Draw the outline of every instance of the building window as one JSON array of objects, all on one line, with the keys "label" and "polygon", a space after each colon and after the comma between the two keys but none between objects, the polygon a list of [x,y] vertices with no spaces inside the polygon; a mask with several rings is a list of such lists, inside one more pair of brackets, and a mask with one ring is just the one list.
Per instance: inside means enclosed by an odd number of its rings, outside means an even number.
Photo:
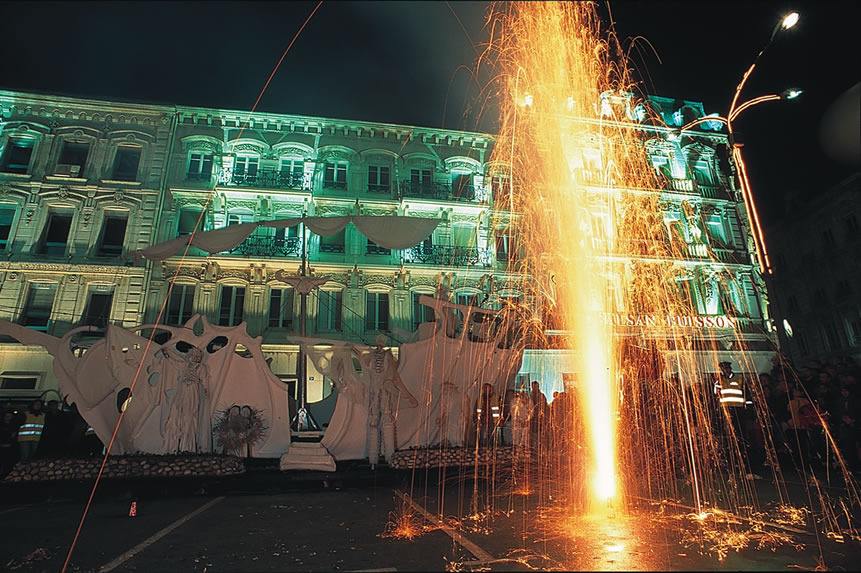
[{"label": "building window", "polygon": [[478,295],[474,294],[466,293],[457,293],[455,299],[456,304],[467,306],[478,306]]},{"label": "building window", "polygon": [[98,255],[103,256],[117,256],[121,255],[125,239],[126,229],[128,220],[126,214],[105,214],[101,239],[98,250]]},{"label": "building window", "polygon": [[136,181],[141,157],[141,148],[137,147],[120,146],[117,149],[112,172],[112,179],[118,181]]},{"label": "building window", "polygon": [[367,246],[366,250],[367,254],[387,256],[391,254],[391,250],[387,248],[381,246],[377,244],[370,239],[367,239]]},{"label": "building window", "polygon": [[89,143],[83,142],[63,141],[61,150],[55,174],[58,175],[78,178],[83,177],[90,147]]},{"label": "building window", "polygon": [[234,176],[248,182],[252,182],[256,180],[259,164],[259,157],[246,155],[244,156],[236,156],[234,163],[233,172]]},{"label": "building window", "polygon": [[282,158],[280,164],[280,170],[282,179],[285,185],[290,188],[302,188],[304,177],[304,159],[294,159]]},{"label": "building window", "polygon": [[52,256],[61,256],[65,254],[70,232],[72,221],[72,213],[66,212],[53,211],[49,213],[42,242],[38,250],[40,254]]},{"label": "building window", "polygon": [[803,332],[798,332],[795,336],[795,338],[798,342],[799,348],[802,356],[806,356],[809,355],[809,346],[806,337]]},{"label": "building window", "polygon": [[387,331],[389,326],[389,297],[387,293],[373,292],[368,292],[366,298],[365,331]]},{"label": "building window", "polygon": [[0,377],[0,390],[35,390],[39,380],[39,376],[30,373],[8,372],[4,372]]},{"label": "building window", "polygon": [[836,288],[835,298],[839,300],[847,297],[852,293],[852,289],[851,285],[849,281],[845,279],[842,279],[838,281]]},{"label": "building window", "polygon": [[20,324],[29,328],[45,332],[49,331],[51,313],[58,285],[49,283],[30,283],[25,304],[19,320]]},{"label": "building window", "polygon": [[293,310],[294,306],[293,299],[293,288],[272,288],[270,292],[269,317],[268,323],[270,328],[292,328],[293,322]]},{"label": "building window", "polygon": [[0,170],[7,173],[27,174],[29,170],[29,166],[32,155],[34,141],[27,139],[21,139],[9,138],[1,156],[0,160]]},{"label": "building window", "polygon": [[211,179],[213,163],[213,155],[201,152],[192,152],[189,156],[189,160],[187,178],[191,180],[207,180]]},{"label": "building window", "polygon": [[697,160],[693,167],[693,173],[695,181],[700,184],[709,186],[713,184],[714,179],[711,166],[707,160]]},{"label": "building window", "polygon": [[0,206],[0,250],[5,249],[9,241],[12,226],[16,212],[16,207],[9,205]]},{"label": "building window", "polygon": [[195,290],[195,285],[174,283],[171,291],[165,318],[165,324],[179,326],[183,325],[193,316],[193,306]]},{"label": "building window", "polygon": [[432,184],[432,171],[429,169],[411,169],[411,180],[412,185],[424,188],[430,187]]},{"label": "building window", "polygon": [[236,326],[243,320],[245,289],[244,287],[223,286],[221,289],[221,298],[219,310],[219,319],[218,324],[222,326]]},{"label": "building window", "polygon": [[390,171],[388,166],[372,166],[374,165],[368,167],[368,191],[374,193],[388,193],[390,190]]},{"label": "building window", "polygon": [[475,192],[471,174],[454,174],[452,177],[452,193],[455,198],[460,199],[472,200],[475,196]]},{"label": "building window", "polygon": [[496,255],[497,261],[507,262],[515,260],[514,237],[506,232],[502,232],[502,234],[497,234],[495,238]]},{"label": "building window", "polygon": [[859,226],[858,219],[854,213],[844,219],[847,235],[853,235],[859,232]]},{"label": "building window", "polygon": [[338,233],[334,235],[320,237],[320,253],[345,253],[345,228]]},{"label": "building window", "polygon": [[347,189],[347,162],[328,162],[325,164],[324,179],[324,187],[331,189]]},{"label": "building window", "polygon": [[798,312],[800,308],[796,295],[791,295],[788,300],[788,312]]},{"label": "building window", "polygon": [[822,234],[823,243],[826,248],[829,248],[835,246],[835,239],[832,231],[830,228],[823,231]]},{"label": "building window", "polygon": [[420,303],[420,298],[423,296],[430,296],[423,293],[412,292],[412,320],[413,330],[417,330],[420,325],[425,322],[434,322],[435,318],[434,309]]},{"label": "building window", "polygon": [[[197,229],[198,223],[202,215],[202,210],[191,208],[185,208],[180,211],[178,222],[178,236],[183,236],[192,234]],[[204,230],[203,225],[204,221],[200,220],[200,231]]]},{"label": "building window", "polygon": [[318,297],[317,326],[317,332],[339,332],[342,328],[341,314],[342,302],[342,291],[322,290],[318,290]]},{"label": "building window", "polygon": [[113,298],[113,292],[91,292],[80,324],[94,326],[103,330],[107,326],[110,316]]},{"label": "building window", "polygon": [[254,213],[233,212],[229,212],[227,218],[227,226],[254,222]]}]

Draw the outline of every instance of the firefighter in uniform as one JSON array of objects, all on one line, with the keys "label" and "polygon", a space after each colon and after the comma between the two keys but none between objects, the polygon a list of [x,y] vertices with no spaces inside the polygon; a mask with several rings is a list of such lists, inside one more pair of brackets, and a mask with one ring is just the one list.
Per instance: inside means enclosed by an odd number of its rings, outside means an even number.
[{"label": "firefighter in uniform", "polygon": [[37,449],[43,433],[45,424],[45,414],[42,408],[42,404],[41,400],[34,400],[26,413],[24,422],[20,427],[18,431],[18,441],[20,452],[20,459],[24,461],[32,457],[35,453]]}]

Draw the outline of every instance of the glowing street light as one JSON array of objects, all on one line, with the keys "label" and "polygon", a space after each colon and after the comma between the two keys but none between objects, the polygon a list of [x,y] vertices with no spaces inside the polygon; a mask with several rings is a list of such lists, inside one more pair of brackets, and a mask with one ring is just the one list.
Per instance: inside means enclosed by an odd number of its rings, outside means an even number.
[{"label": "glowing street light", "polygon": [[793,89],[788,89],[781,93],[782,98],[787,100],[791,100],[796,98],[802,94],[803,90],[791,88]]},{"label": "glowing street light", "polygon": [[796,25],[800,18],[799,14],[796,12],[792,12],[785,16],[781,22],[781,29],[787,30],[791,28]]}]

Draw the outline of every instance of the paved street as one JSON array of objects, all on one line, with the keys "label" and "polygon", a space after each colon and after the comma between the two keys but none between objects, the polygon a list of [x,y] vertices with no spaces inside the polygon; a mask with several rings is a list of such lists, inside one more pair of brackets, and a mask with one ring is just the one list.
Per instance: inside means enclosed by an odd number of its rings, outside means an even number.
[{"label": "paved street", "polygon": [[[463,570],[587,569],[592,570],[759,570],[814,569],[821,553],[831,569],[850,569],[851,560],[861,558],[858,544],[839,544],[823,539],[808,535],[793,536],[793,542],[757,550],[761,537],[753,536],[749,548],[737,553],[731,550],[723,560],[680,538],[688,522],[668,518],[654,519],[654,509],[607,521],[572,520],[563,532],[537,529],[529,499],[503,494],[496,497],[494,518],[470,520],[472,484],[453,475],[441,482],[428,475],[400,475],[384,472],[324,478],[322,474],[306,474],[302,480],[262,471],[240,478],[137,483],[105,482],[93,504],[70,569],[74,571],[398,571],[443,570],[455,563]],[[85,484],[57,486],[1,487],[3,535],[0,541],[1,568],[20,572],[58,571],[74,533],[87,492]],[[417,526],[431,526],[413,540],[380,537],[391,515],[403,515],[404,504],[397,491],[412,491],[416,505],[410,521]],[[425,508],[434,520],[441,506],[448,522],[460,525],[447,531],[420,517]],[[131,499],[137,500],[138,517],[127,517]],[[479,488],[482,500],[495,499]]]}]

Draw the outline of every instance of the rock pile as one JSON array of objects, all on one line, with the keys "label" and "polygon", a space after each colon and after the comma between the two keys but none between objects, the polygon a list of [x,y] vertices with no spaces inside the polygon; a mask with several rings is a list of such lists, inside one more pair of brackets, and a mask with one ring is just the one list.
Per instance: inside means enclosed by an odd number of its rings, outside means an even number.
[{"label": "rock pile", "polygon": [[479,448],[477,452],[474,447],[461,447],[445,448],[437,446],[425,448],[412,448],[395,452],[392,457],[390,467],[397,469],[425,468],[488,465],[494,463],[498,465],[511,465],[513,454],[513,447]]},{"label": "rock pile", "polygon": [[[190,454],[163,456],[149,455],[109,456],[102,478],[149,478],[172,477],[221,476],[241,474],[245,472],[245,465],[243,459],[231,456],[201,455]],[[18,463],[4,480],[8,482],[28,482],[91,479],[96,478],[102,458],[95,457],[79,459],[38,459]]]}]

